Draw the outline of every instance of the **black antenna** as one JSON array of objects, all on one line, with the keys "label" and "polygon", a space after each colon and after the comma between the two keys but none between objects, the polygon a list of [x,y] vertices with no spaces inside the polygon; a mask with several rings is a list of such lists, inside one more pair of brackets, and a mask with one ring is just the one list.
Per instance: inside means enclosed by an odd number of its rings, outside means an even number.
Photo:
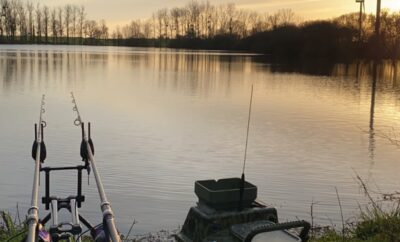
[{"label": "black antenna", "polygon": [[249,108],[248,119],[247,128],[246,139],[244,156],[242,173],[241,178],[240,191],[240,195],[239,210],[240,212],[243,208],[243,198],[245,182],[245,171],[247,155],[248,140],[250,123],[251,117],[252,104],[253,94],[253,84],[251,87],[251,94]]},{"label": "black antenna", "polygon": [[251,90],[251,94],[249,108],[248,120],[247,129],[246,137],[245,150],[244,156],[243,167],[242,174],[246,173],[245,172],[245,168],[247,156],[247,152],[248,142],[249,131],[251,116],[252,105],[253,93],[253,86],[252,84]]}]

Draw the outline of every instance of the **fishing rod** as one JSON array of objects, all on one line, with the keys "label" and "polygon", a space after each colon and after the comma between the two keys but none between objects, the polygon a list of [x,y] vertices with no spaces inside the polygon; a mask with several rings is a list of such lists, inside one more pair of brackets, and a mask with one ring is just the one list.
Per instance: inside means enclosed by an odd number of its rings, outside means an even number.
[{"label": "fishing rod", "polygon": [[115,223],[114,214],[112,210],[111,206],[107,199],[100,176],[97,169],[96,164],[94,157],[94,148],[93,143],[91,139],[91,130],[90,121],[88,124],[88,135],[86,132],[84,123],[79,111],[73,92],[71,92],[72,101],[73,105],[73,110],[78,115],[73,124],[81,127],[82,133],[81,154],[82,158],[85,162],[89,162],[92,168],[96,183],[100,198],[101,203],[100,207],[102,211],[103,215],[103,222],[106,226],[106,235],[110,238],[112,242],[121,242]]},{"label": "fishing rod", "polygon": [[39,222],[38,209],[38,194],[40,175],[41,163],[43,163],[46,158],[46,149],[43,138],[43,129],[46,125],[46,123],[43,119],[43,115],[45,112],[45,95],[42,95],[40,110],[39,120],[38,124],[35,124],[34,132],[35,134],[35,139],[32,148],[32,157],[35,161],[35,167],[33,183],[31,202],[31,206],[28,211],[27,221],[28,227],[27,242],[35,242],[37,237],[37,229]]},{"label": "fishing rod", "polygon": [[247,129],[246,138],[244,155],[242,173],[241,178],[240,189],[240,193],[239,208],[238,206],[239,211],[243,210],[243,199],[245,183],[245,172],[247,156],[248,141],[250,124],[251,118],[252,103],[253,97],[253,84],[251,87],[251,91],[249,109],[248,116]]}]

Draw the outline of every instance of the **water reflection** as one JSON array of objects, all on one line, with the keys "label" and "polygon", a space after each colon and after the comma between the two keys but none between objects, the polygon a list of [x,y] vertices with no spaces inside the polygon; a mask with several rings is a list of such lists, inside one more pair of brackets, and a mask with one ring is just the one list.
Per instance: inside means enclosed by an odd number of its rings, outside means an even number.
[{"label": "water reflection", "polygon": [[[193,52],[178,54],[172,51],[164,51],[154,50],[150,52],[143,53],[142,51],[121,54],[112,52],[90,52],[47,50],[25,50],[21,51],[16,48],[15,52],[0,52],[0,72],[4,73],[1,79],[4,86],[4,90],[32,88],[32,86],[53,85],[55,80],[61,83],[56,84],[70,86],[86,79],[86,75],[99,70],[103,71],[112,68],[119,68],[128,65],[142,75],[142,70],[149,68],[156,70],[152,74],[153,79],[157,80],[159,88],[176,90],[180,89],[184,89],[193,93],[201,92],[205,94],[210,90],[214,90],[216,81],[219,79],[218,73],[222,71],[230,73],[225,82],[228,93],[232,74],[238,73],[248,73],[252,72],[251,56],[211,55]],[[182,77],[187,81],[181,83]],[[210,75],[211,72],[218,75]]]},{"label": "water reflection", "polygon": [[[262,56],[257,56],[252,58],[256,62],[261,64],[266,69],[274,73],[296,73],[319,76],[350,76],[357,77],[357,79],[367,75],[371,77],[373,73],[373,62],[366,60],[360,60],[348,63],[336,63],[326,60],[316,60],[314,61],[310,60],[298,62],[274,62]],[[377,64],[379,69],[378,78],[380,80],[385,80],[385,84],[395,85],[398,89],[397,79],[400,74],[398,68],[399,61],[382,61]],[[265,63],[269,63],[266,66]]]},{"label": "water reflection", "polygon": [[[229,86],[231,82],[237,80],[246,73],[259,72],[260,68],[273,73],[295,73],[322,76],[347,77],[351,76],[356,77],[346,84],[353,86],[347,90],[353,92],[361,87],[368,77],[373,77],[375,69],[379,69],[376,77],[382,87],[388,87],[400,91],[397,81],[399,74],[398,66],[396,61],[378,63],[377,66],[367,61],[359,61],[348,64],[336,64],[326,61],[291,63],[260,62],[263,58],[258,56],[244,55],[237,56],[220,54],[210,55],[199,52],[188,52],[178,53],[168,50],[153,50],[145,53],[140,49],[136,51],[130,49],[124,54],[111,52],[104,50],[92,52],[49,50],[28,50],[0,52],[0,70],[3,75],[2,81],[5,89],[16,88],[26,88],[27,83],[20,82],[24,80],[34,81],[29,84],[45,85],[54,80],[58,80],[65,84],[75,83],[86,78],[82,78],[88,69],[104,70],[118,66],[129,65],[141,74],[142,70],[149,68],[154,69],[153,75],[158,81],[159,88],[184,89],[193,93],[200,92],[206,92],[215,88],[216,82],[219,78],[218,73],[223,72],[229,73],[224,82],[224,87],[229,93]],[[185,82],[179,81],[183,75]],[[20,76],[29,73],[29,77]]]},{"label": "water reflection", "polygon": [[375,141],[374,122],[375,115],[375,111],[376,91],[376,85],[378,77],[378,62],[374,60],[373,65],[372,81],[371,88],[371,96],[370,113],[369,132],[369,145],[370,157],[372,161],[374,157]]},{"label": "water reflection", "polygon": [[[383,62],[376,65],[363,61],[348,64],[312,63],[283,64],[259,61],[260,56],[212,52],[197,52],[153,49],[61,46],[0,46],[0,94],[0,121],[0,163],[2,167],[0,174],[1,205],[10,208],[29,197],[29,188],[32,165],[26,152],[31,149],[31,123],[36,121],[37,100],[43,92],[48,96],[47,108],[49,161],[56,166],[60,161],[76,164],[80,133],[74,130],[69,95],[71,89],[77,95],[84,117],[93,122],[97,157],[105,185],[123,232],[135,217],[140,222],[135,231],[144,232],[166,227],[170,228],[182,223],[188,208],[195,203],[193,180],[234,176],[240,173],[248,105],[248,94],[251,84],[255,83],[254,106],[248,153],[248,179],[259,185],[259,198],[278,207],[283,220],[297,217],[308,219],[309,207],[313,197],[321,204],[321,214],[316,214],[320,222],[326,221],[326,215],[335,222],[339,220],[334,186],[338,186],[346,214],[352,214],[361,199],[353,179],[352,167],[363,177],[369,176],[390,192],[393,187],[397,187],[398,151],[387,142],[377,139],[375,133],[398,125],[400,121],[399,83],[397,62]],[[82,212],[96,218],[99,199],[90,186],[85,188],[88,202]],[[74,190],[76,181],[61,176],[58,191],[66,191],[69,184]],[[24,177],[14,181],[13,177]]]}]

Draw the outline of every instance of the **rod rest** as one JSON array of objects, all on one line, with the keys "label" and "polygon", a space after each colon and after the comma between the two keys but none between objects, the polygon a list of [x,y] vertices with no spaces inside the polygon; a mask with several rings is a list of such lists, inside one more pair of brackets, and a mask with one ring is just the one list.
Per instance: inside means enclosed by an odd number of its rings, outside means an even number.
[{"label": "rod rest", "polygon": [[86,165],[71,166],[59,167],[42,167],[41,166],[40,171],[48,172],[51,171],[68,170],[79,170],[77,171],[81,170],[86,169],[88,168],[88,164],[84,164]]},{"label": "rod rest", "polygon": [[57,200],[58,207],[58,211],[59,210],[63,208],[68,209],[70,212],[71,210],[70,202],[73,198],[74,199],[78,202],[84,202],[85,200],[85,196],[83,195],[79,196],[70,196],[66,198],[58,198],[54,196],[46,197],[42,197],[42,203],[45,204],[48,202],[51,203],[52,200]]},{"label": "rod rest", "polygon": [[[80,225],[78,224],[73,224],[69,222],[63,222],[56,226],[50,226],[50,227],[49,231],[52,237],[57,237],[65,233],[69,233],[75,235],[77,235],[81,233],[82,231],[82,229]],[[65,228],[68,227],[70,228]]]},{"label": "rod rest", "polygon": [[55,235],[57,237],[52,237],[52,241],[64,241],[62,240],[66,241],[64,240],[68,241],[70,239],[70,235],[66,233],[65,234]]},{"label": "rod rest", "polygon": [[[51,237],[53,241],[58,241],[62,239],[66,235],[70,236],[71,235],[78,235],[82,232],[82,228],[79,221],[79,216],[77,208],[77,202],[75,196],[70,196],[66,198],[60,198],[52,197],[51,202],[52,207],[51,211],[52,223],[49,230]],[[72,222],[64,222],[58,223],[58,212],[62,209],[68,209],[71,214],[72,218]]]},{"label": "rod rest", "polygon": [[[93,225],[84,217],[80,214],[79,213],[79,218],[80,222],[84,224],[89,230],[90,228],[91,233],[94,234],[95,234],[95,229]],[[51,213],[48,213],[41,221],[40,219],[40,223],[43,225],[46,225],[49,221],[51,218]]]},{"label": "rod rest", "polygon": [[45,204],[45,209],[49,211],[50,207],[51,200],[57,199],[58,203],[62,202],[65,200],[54,197],[50,197],[50,172],[53,171],[72,170],[76,170],[78,174],[77,173],[78,178],[77,183],[77,195],[72,197],[67,198],[68,202],[72,199],[70,198],[75,198],[77,203],[78,208],[80,208],[83,201],[84,202],[85,201],[85,197],[82,193],[82,170],[87,170],[89,175],[89,163],[87,162],[86,161],[84,165],[73,166],[57,167],[41,167],[40,170],[41,171],[45,172],[45,195],[42,199],[42,203]]}]

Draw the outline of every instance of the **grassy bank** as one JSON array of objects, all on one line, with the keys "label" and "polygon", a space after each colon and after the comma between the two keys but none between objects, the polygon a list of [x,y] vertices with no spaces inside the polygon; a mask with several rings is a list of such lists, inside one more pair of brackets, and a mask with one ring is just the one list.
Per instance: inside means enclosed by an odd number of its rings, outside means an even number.
[{"label": "grassy bank", "polygon": [[366,185],[361,178],[357,174],[357,178],[364,193],[369,202],[367,206],[363,207],[360,207],[359,215],[355,222],[345,224],[344,222],[342,225],[340,231],[330,228],[326,228],[323,232],[318,235],[313,235],[312,232],[311,241],[314,242],[333,242],[337,241],[354,242],[400,242],[400,193],[384,194],[379,194],[378,198],[374,199]]},{"label": "grassy bank", "polygon": [[348,225],[345,227],[344,231],[339,231],[332,229],[326,229],[324,232],[317,236],[312,237],[311,242],[334,242],[338,241],[353,242],[396,242],[400,241],[400,216],[398,208],[388,212],[378,209],[373,208],[372,210],[363,211],[361,215],[360,221],[354,224]]},{"label": "grassy bank", "polygon": [[[317,227],[312,228],[310,236],[310,242],[396,242],[400,242],[400,193],[386,194],[380,194],[379,199],[373,199],[365,184],[359,179],[360,183],[369,202],[365,207],[360,207],[359,215],[355,222],[347,223],[343,223],[340,229],[329,227]],[[16,242],[22,241],[26,234],[27,229],[25,221],[20,219],[18,215],[12,216],[5,211],[1,211],[0,226],[0,241],[9,242]],[[130,236],[129,241],[172,241],[171,234],[175,231],[160,231],[146,235],[134,236]],[[90,237],[82,236],[84,242],[94,241]]]},{"label": "grassy bank", "polygon": [[[372,205],[361,212],[359,220],[357,223],[346,225],[344,231],[340,231],[330,228],[326,228],[322,231],[318,231],[318,235],[311,236],[310,242],[338,242],[342,241],[349,242],[396,242],[400,241],[400,211],[397,203],[395,208],[385,211],[383,208]],[[1,214],[2,221],[0,221],[0,241],[18,242],[23,240],[26,234],[26,227],[24,222],[20,224],[11,218],[11,217],[8,213],[3,211]],[[171,241],[170,236],[162,236],[160,232],[141,236],[131,236],[130,241],[164,241],[163,238],[167,241]],[[83,237],[85,242],[93,241],[90,237]],[[314,228],[315,232],[319,228]]]}]

